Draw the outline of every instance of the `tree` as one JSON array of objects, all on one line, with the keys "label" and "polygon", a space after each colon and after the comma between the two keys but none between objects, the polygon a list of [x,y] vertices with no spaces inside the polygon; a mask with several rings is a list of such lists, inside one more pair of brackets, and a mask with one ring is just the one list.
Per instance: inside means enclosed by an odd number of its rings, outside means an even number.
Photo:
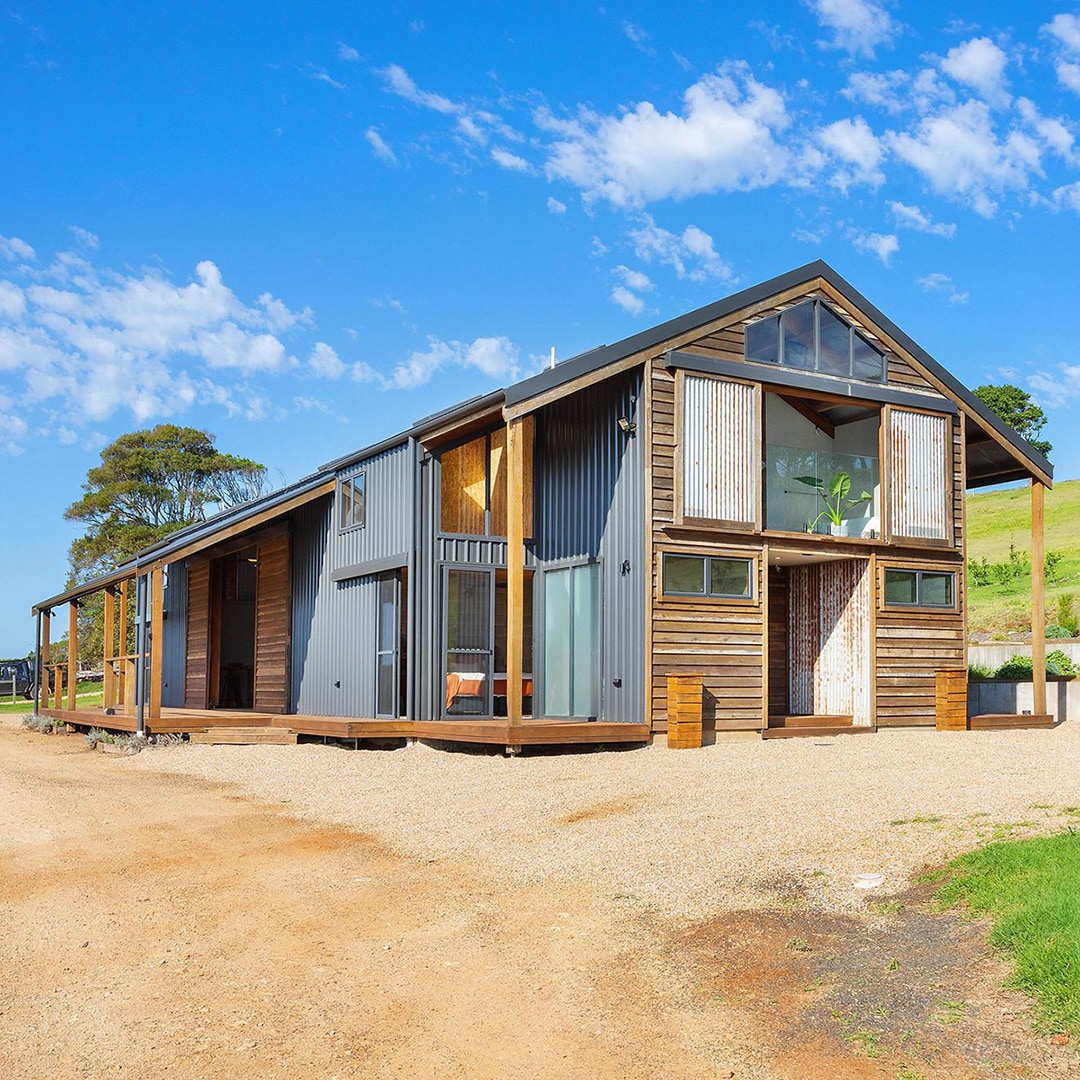
[{"label": "tree", "polygon": [[[266,468],[251,460],[218,451],[212,434],[194,428],[163,424],[151,429],[133,432],[120,437],[101,451],[101,464],[90,469],[80,498],[65,510],[65,519],[87,523],[87,531],[70,545],[68,588],[109,571],[144,547],[185,526],[204,520],[208,512],[233,506],[265,493]],[[100,596],[88,598],[80,618],[80,652],[85,641],[87,656],[101,655],[103,614]]]},{"label": "tree", "polygon": [[1029,393],[1012,384],[997,386],[989,384],[975,388],[974,393],[979,399],[1043,455],[1048,456],[1052,448],[1051,443],[1038,437],[1048,421],[1045,413],[1032,399]]}]

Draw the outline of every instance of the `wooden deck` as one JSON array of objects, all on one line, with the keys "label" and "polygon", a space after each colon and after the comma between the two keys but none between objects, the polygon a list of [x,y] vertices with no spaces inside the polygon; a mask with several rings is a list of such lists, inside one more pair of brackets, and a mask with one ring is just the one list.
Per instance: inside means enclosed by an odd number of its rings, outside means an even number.
[{"label": "wooden deck", "polygon": [[[245,710],[206,710],[163,708],[161,718],[145,725],[151,734],[205,733],[217,729],[274,729],[278,732],[343,739],[417,739],[511,746],[597,744],[651,741],[649,724],[634,724],[553,720],[529,717],[512,726],[505,719],[465,721],[407,721],[264,713]],[[130,716],[105,714],[102,709],[51,709],[41,709],[42,714],[82,729],[98,727],[110,730],[133,732],[137,730],[136,718]]]},{"label": "wooden deck", "polygon": [[847,715],[770,715],[767,727],[762,732],[762,739],[769,739],[807,737],[827,737],[837,735],[871,734],[877,731],[876,727],[868,725],[854,725],[852,716]]}]

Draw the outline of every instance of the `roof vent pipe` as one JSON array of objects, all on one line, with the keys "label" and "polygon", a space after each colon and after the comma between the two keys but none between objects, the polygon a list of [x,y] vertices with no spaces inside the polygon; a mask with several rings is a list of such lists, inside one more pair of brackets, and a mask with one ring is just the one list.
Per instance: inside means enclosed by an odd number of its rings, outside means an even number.
[{"label": "roof vent pipe", "polygon": [[549,366],[552,370],[556,365],[556,349],[554,345],[550,348],[550,362]]}]

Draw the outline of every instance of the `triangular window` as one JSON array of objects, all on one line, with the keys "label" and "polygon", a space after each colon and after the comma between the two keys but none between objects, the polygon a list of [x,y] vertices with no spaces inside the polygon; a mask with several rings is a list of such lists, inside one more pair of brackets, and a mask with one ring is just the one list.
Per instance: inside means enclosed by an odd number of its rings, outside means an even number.
[{"label": "triangular window", "polygon": [[745,332],[744,357],[749,361],[780,364],[792,368],[815,371],[824,374],[882,383],[885,377],[885,356],[865,337],[820,300],[812,299],[748,325]]}]

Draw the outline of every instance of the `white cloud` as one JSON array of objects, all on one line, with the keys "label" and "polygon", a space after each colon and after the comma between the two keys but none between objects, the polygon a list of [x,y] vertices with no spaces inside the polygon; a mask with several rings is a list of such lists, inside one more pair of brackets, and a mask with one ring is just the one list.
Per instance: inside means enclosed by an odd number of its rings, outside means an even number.
[{"label": "white cloud", "polygon": [[427,383],[438,370],[447,366],[477,369],[491,379],[513,381],[519,370],[519,350],[505,337],[484,337],[475,339],[470,345],[455,341],[446,342],[429,335],[427,350],[413,352],[407,360],[397,365],[390,378],[380,380],[385,388],[410,389]]},{"label": "white cloud", "polygon": [[1075,136],[1069,124],[1062,119],[1043,116],[1037,106],[1029,99],[1022,97],[1016,103],[1018,113],[1033,135],[1041,142],[1045,149],[1058,156],[1069,165],[1078,164],[1078,156],[1075,150]]},{"label": "white cloud", "polygon": [[873,188],[879,187],[885,180],[885,175],[880,167],[884,154],[881,144],[861,115],[852,119],[844,119],[833,123],[820,130],[818,137],[821,146],[843,164],[832,176],[831,183],[845,193],[853,184],[865,184]]},{"label": "white cloud", "polygon": [[647,275],[620,264],[614,268],[612,272],[621,279],[622,283],[628,288],[638,292],[653,290],[653,283]]},{"label": "white cloud", "polygon": [[536,124],[555,138],[548,149],[547,175],[573,183],[591,198],[604,198],[618,206],[641,206],[656,200],[763,187],[784,177],[790,154],[776,139],[790,125],[781,93],[758,82],[744,65],[730,65],[697,81],[685,91],[682,113],[662,112],[646,100],[616,115],[603,115],[582,108],[575,119],[560,119],[544,108],[535,113]]},{"label": "white cloud", "polygon": [[890,257],[899,250],[899,243],[897,237],[892,234],[869,233],[871,234],[854,234],[853,241],[856,249],[865,253],[870,253],[876,255],[884,265],[888,266]]},{"label": "white cloud", "polygon": [[356,49],[341,41],[337,41],[337,55],[339,59],[349,62],[356,62],[360,60],[360,54]]},{"label": "white cloud", "polygon": [[97,250],[100,245],[99,237],[93,233],[78,226],[72,225],[70,229],[76,240],[82,247],[88,250]]},{"label": "white cloud", "polygon": [[950,304],[966,304],[970,296],[969,292],[960,292],[948,275],[938,272],[934,272],[917,279],[917,283],[925,292],[935,292],[944,294]]},{"label": "white cloud", "polygon": [[26,300],[22,289],[14,283],[0,280],[0,317],[15,319],[22,315],[26,306]]},{"label": "white cloud", "polygon": [[444,114],[456,114],[464,112],[464,107],[439,94],[420,90],[418,86],[400,65],[392,64],[376,73],[383,77],[386,90],[419,106]]},{"label": "white cloud", "polygon": [[907,98],[898,92],[910,84],[910,76],[903,71],[895,70],[887,73],[857,72],[849,76],[848,84],[840,93],[848,99],[881,108],[892,114],[898,114],[904,111],[908,106]]},{"label": "white cloud", "polygon": [[397,165],[397,158],[393,150],[384,140],[377,129],[373,126],[366,128],[365,137],[377,158],[391,165]]},{"label": "white cloud", "polygon": [[311,73],[310,78],[314,80],[323,82],[331,86],[336,89],[343,90],[347,88],[345,84],[333,78],[325,70],[318,70]]},{"label": "white cloud", "polygon": [[624,286],[619,285],[613,288],[611,294],[611,300],[625,311],[632,315],[639,315],[644,307],[644,302],[641,298]]},{"label": "white cloud", "polygon": [[1051,197],[1055,206],[1080,212],[1080,181],[1056,188],[1052,193]]},{"label": "white cloud", "polygon": [[986,37],[979,37],[970,40],[952,49],[941,63],[942,70],[956,80],[976,90],[992,105],[1005,106],[1010,100],[1004,77],[1007,56],[1003,50]]},{"label": "white cloud", "polygon": [[319,341],[315,344],[311,352],[308,363],[313,373],[318,377],[333,380],[339,379],[346,372],[346,366],[332,347],[324,342]]},{"label": "white cloud", "polygon": [[853,55],[872,55],[879,45],[890,44],[897,29],[889,14],[879,5],[868,0],[808,0],[810,6],[824,28],[832,32],[833,38],[830,44]]},{"label": "white cloud", "polygon": [[490,153],[491,158],[502,167],[510,171],[527,172],[532,172],[532,166],[523,158],[500,148],[493,148]]},{"label": "white cloud", "polygon": [[10,261],[22,260],[27,261],[34,260],[36,256],[33,247],[18,238],[0,236],[0,257]]},{"label": "white cloud", "polygon": [[1076,62],[1080,54],[1080,15],[1062,13],[1057,15],[1047,24],[1041,27],[1041,31],[1055,39],[1058,53],[1055,65],[1056,74],[1061,85],[1074,92],[1080,93],[1080,65]]},{"label": "white cloud", "polygon": [[655,56],[656,50],[648,44],[650,37],[649,33],[638,25],[630,22],[624,21],[622,27],[624,35],[643,53],[650,56]]},{"label": "white cloud", "polygon": [[956,233],[956,225],[952,223],[937,223],[919,207],[909,205],[896,201],[890,201],[888,205],[899,227],[951,239]]},{"label": "white cloud", "polygon": [[680,235],[658,227],[650,215],[642,214],[638,226],[630,231],[629,235],[637,256],[647,263],[657,262],[672,267],[680,279],[703,281],[709,278],[716,278],[730,282],[734,280],[731,266],[722,260],[713,247],[713,238],[695,225],[688,225]]},{"label": "white cloud", "polygon": [[558,215],[566,214],[567,208],[566,204],[555,198],[549,196],[546,202],[546,206],[549,212]]},{"label": "white cloud", "polygon": [[889,140],[892,150],[925,177],[937,193],[968,204],[983,217],[993,217],[997,207],[995,196],[1008,189],[1026,189],[1031,172],[1039,172],[1039,149],[1030,136],[1014,129],[1000,142],[993,127],[988,107],[982,102],[972,100],[922,119],[913,133],[890,133]]}]

